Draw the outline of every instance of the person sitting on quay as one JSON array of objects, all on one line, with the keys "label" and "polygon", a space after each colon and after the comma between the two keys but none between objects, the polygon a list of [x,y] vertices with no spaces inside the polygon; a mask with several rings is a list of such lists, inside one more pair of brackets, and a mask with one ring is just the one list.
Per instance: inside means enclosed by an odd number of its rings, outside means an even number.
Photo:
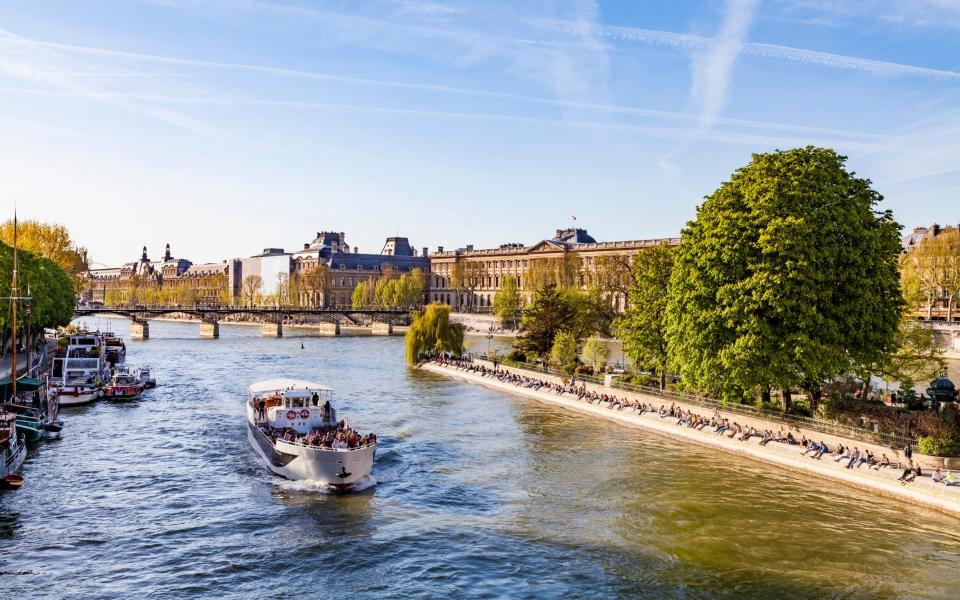
[{"label": "person sitting on quay", "polygon": [[879,462],[876,463],[872,468],[875,470],[879,471],[881,468],[889,466],[891,464],[889,459],[885,453],[882,453],[882,457]]},{"label": "person sitting on quay", "polygon": [[858,447],[854,447],[854,449],[846,466],[847,469],[852,469],[860,458],[861,453]]},{"label": "person sitting on quay", "polygon": [[829,451],[827,444],[822,440],[819,442],[819,446],[811,457],[819,460],[822,458],[823,454]]},{"label": "person sitting on quay", "polygon": [[858,469],[862,464],[867,464],[868,468],[872,466],[876,461],[875,457],[869,449],[865,449],[865,450],[856,466]]},{"label": "person sitting on quay", "polygon": [[944,481],[945,477],[941,470],[942,469],[938,466],[935,470],[934,474],[932,476],[932,481],[935,483],[940,483]]},{"label": "person sitting on quay", "polygon": [[917,476],[914,472],[914,464],[912,458],[908,458],[906,466],[898,480],[904,484],[913,480]]},{"label": "person sitting on quay", "polygon": [[749,429],[745,430],[739,438],[740,441],[748,441],[752,436],[756,435],[756,431],[754,427],[751,426]]},{"label": "person sitting on quay", "polygon": [[838,462],[846,458],[849,458],[848,451],[849,453],[849,448],[847,448],[841,443],[833,454],[833,458],[834,462]]}]

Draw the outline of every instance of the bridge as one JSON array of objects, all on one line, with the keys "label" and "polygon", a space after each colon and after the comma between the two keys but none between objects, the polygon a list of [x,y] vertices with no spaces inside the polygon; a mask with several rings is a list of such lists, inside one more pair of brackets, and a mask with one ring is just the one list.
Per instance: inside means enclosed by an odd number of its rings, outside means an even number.
[{"label": "bridge", "polygon": [[291,307],[193,306],[153,306],[138,305],[122,307],[79,306],[74,309],[75,317],[94,316],[116,316],[131,319],[131,338],[136,339],[149,339],[149,321],[164,317],[196,319],[200,321],[199,337],[204,338],[219,338],[219,323],[230,318],[247,317],[243,320],[261,323],[263,336],[282,337],[284,324],[309,324],[317,326],[321,335],[339,335],[341,324],[349,326],[369,327],[373,334],[392,335],[394,325],[407,324],[411,313],[418,307],[407,309],[356,309],[349,307],[329,307],[325,308]]}]

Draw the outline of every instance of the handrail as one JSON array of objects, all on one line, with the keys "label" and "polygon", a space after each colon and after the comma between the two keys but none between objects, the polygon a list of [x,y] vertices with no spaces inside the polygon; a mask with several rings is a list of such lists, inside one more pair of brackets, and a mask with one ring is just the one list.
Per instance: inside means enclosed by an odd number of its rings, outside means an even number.
[{"label": "handrail", "polygon": [[[611,388],[669,399],[708,408],[774,421],[795,427],[802,427],[826,434],[847,437],[861,441],[890,447],[917,446],[917,441],[914,437],[871,430],[798,415],[792,415],[781,412],[762,409],[754,406],[738,404],[730,404],[723,401],[694,393],[665,390],[649,386],[640,386],[614,381]],[[498,359],[501,364],[515,368],[529,370],[552,376],[561,377],[565,375],[554,369],[532,365],[522,365],[513,361]],[[576,379],[602,385],[605,382],[586,376],[578,375]],[[479,359],[491,362],[489,358],[472,354],[466,355],[469,360]]]}]

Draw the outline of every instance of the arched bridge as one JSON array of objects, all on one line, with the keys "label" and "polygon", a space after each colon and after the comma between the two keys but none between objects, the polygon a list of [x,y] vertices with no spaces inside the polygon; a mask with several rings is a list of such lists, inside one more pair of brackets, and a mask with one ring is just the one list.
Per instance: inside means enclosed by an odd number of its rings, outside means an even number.
[{"label": "arched bridge", "polygon": [[312,308],[308,307],[251,307],[229,306],[153,306],[137,305],[122,307],[104,307],[78,306],[75,310],[76,317],[105,315],[125,317],[131,319],[131,337],[135,339],[145,339],[149,337],[149,321],[164,317],[196,319],[200,321],[200,337],[209,338],[219,337],[219,321],[240,317],[244,320],[262,323],[263,336],[282,337],[284,324],[307,324],[317,327],[322,335],[339,335],[341,324],[348,326],[369,327],[374,334],[388,335],[393,332],[393,326],[407,323],[411,314],[417,307],[406,309],[356,309],[349,307]]}]

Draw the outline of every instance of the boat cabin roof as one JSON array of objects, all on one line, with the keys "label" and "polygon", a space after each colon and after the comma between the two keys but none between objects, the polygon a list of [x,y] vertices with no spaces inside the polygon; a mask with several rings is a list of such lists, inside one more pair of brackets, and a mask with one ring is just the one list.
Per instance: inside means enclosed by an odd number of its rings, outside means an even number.
[{"label": "boat cabin roof", "polygon": [[251,384],[248,389],[251,394],[256,396],[270,394],[277,392],[281,392],[285,396],[292,397],[292,393],[301,393],[305,396],[311,396],[313,392],[331,392],[331,388],[315,383],[303,380],[287,379],[282,378],[262,381]]}]

